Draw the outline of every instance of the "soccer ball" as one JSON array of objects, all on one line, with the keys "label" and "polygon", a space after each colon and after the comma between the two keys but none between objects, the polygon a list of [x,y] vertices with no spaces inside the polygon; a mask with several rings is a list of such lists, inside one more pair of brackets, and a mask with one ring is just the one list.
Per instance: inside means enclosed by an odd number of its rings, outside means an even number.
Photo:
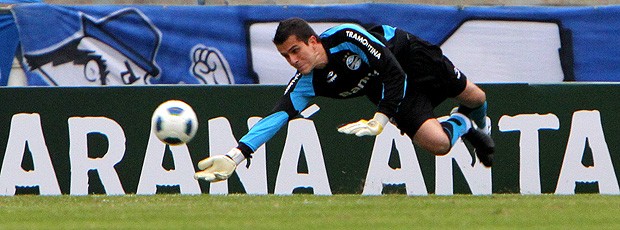
[{"label": "soccer ball", "polygon": [[159,140],[169,145],[180,145],[189,142],[196,134],[198,127],[198,121],[195,113],[191,106],[180,100],[169,100],[159,105],[154,112],[151,121],[152,130]]}]

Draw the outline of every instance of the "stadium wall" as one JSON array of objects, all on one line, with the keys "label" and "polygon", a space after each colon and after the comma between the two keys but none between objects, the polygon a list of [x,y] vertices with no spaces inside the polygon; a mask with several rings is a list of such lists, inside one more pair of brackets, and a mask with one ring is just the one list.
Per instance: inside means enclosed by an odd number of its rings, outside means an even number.
[{"label": "stadium wall", "polygon": [[[309,193],[320,195],[347,194],[376,195],[394,193],[413,195],[489,194],[502,193],[539,194],[572,194],[581,193],[620,194],[617,175],[620,171],[620,149],[617,104],[611,99],[620,97],[620,84],[605,84],[560,83],[556,84],[483,84],[489,99],[489,115],[492,121],[492,135],[496,142],[496,162],[492,169],[486,168],[477,161],[463,143],[459,142],[448,155],[436,157],[413,146],[409,138],[401,135],[395,127],[389,125],[380,136],[360,138],[337,133],[338,125],[373,115],[374,106],[365,99],[333,100],[319,98],[314,101],[321,109],[309,119],[294,119],[255,153],[248,169],[243,163],[228,181],[210,184],[193,180],[196,163],[210,154],[222,154],[236,146],[236,140],[272,108],[273,104],[284,90],[284,86],[156,86],[134,87],[0,87],[0,100],[5,102],[0,113],[0,194],[10,196],[18,194],[69,195],[103,194],[111,195],[172,193],[189,194],[220,194],[237,193],[260,194],[286,194]],[[200,127],[194,140],[186,145],[167,146],[158,141],[151,132],[150,120],[152,111],[167,99],[181,99],[193,106],[198,115]],[[437,114],[447,114],[454,104],[449,103],[437,109]]]}]

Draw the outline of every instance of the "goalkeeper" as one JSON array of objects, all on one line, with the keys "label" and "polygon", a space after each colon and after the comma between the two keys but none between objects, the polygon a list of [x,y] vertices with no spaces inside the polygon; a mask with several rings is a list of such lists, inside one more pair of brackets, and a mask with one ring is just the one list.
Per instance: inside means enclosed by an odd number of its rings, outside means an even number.
[{"label": "goalkeeper", "polygon": [[[452,147],[460,137],[471,143],[480,161],[487,167],[491,167],[493,162],[494,143],[490,136],[490,120],[486,116],[487,105],[485,93],[454,66],[443,54],[440,48],[425,41],[405,31],[389,26],[375,26],[368,29],[352,24],[343,24],[329,29],[318,36],[305,20],[298,18],[290,18],[280,22],[273,40],[279,52],[297,71],[273,111],[254,126],[239,141],[239,145],[224,155],[214,155],[199,162],[197,167],[201,170],[195,174],[195,178],[210,181],[221,181],[230,177],[238,165],[269,139],[291,119],[297,116],[308,104],[313,97],[318,96],[342,99],[365,96],[378,107],[372,119],[354,122],[338,128],[338,132],[360,136],[374,136],[380,134],[387,123],[391,122],[412,139],[415,144],[436,155],[443,155],[449,152]],[[460,106],[452,112],[447,120],[441,122],[437,120],[433,109],[448,98],[454,98]]]}]

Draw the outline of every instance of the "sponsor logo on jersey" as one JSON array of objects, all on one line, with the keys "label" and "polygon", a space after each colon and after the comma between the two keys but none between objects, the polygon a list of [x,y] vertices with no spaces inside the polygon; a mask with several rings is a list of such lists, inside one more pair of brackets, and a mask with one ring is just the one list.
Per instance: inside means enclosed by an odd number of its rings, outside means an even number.
[{"label": "sponsor logo on jersey", "polygon": [[363,36],[358,34],[358,33],[351,31],[345,31],[347,36],[356,40],[366,47],[369,53],[373,55],[375,58],[380,59],[381,57],[381,53],[371,45],[367,39]]},{"label": "sponsor logo on jersey", "polygon": [[370,78],[369,76],[362,78],[355,87],[348,91],[340,93],[339,96],[343,97],[347,97],[356,93],[363,89]]},{"label": "sponsor logo on jersey", "polygon": [[335,71],[330,71],[327,76],[327,82],[330,83],[334,82],[336,80],[337,76],[338,75],[333,72]]},{"label": "sponsor logo on jersey", "polygon": [[346,64],[348,68],[352,70],[356,70],[360,67],[362,60],[358,55],[351,55],[346,58]]}]

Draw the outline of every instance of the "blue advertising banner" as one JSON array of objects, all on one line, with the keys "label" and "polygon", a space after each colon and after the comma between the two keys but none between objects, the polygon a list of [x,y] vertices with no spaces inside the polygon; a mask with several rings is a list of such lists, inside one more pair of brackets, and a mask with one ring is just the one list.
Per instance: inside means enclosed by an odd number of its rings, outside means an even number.
[{"label": "blue advertising banner", "polygon": [[68,6],[38,4],[26,4],[13,7],[19,30],[27,71],[31,74],[27,82],[31,85],[128,85],[161,84],[286,84],[294,71],[277,52],[271,41],[278,21],[291,17],[305,18],[319,33],[330,26],[345,22],[361,24],[389,24],[406,30],[442,47],[445,53],[474,82],[526,82],[531,83],[573,81],[620,81],[620,49],[615,45],[620,39],[620,6],[572,7],[533,7],[481,6],[469,7],[412,5],[408,4],[371,4],[312,6]]},{"label": "blue advertising banner", "polygon": [[11,69],[14,57],[18,44],[18,31],[12,16],[9,11],[4,12],[0,11],[0,85],[7,85],[8,79]]},{"label": "blue advertising banner", "polygon": [[31,85],[133,85],[156,84],[212,84],[253,83],[252,79],[242,78],[234,78],[231,69],[243,69],[242,62],[236,61],[229,65],[223,52],[234,58],[245,50],[245,43],[239,39],[226,42],[228,36],[238,36],[244,28],[238,27],[223,28],[224,21],[209,22],[208,18],[215,18],[214,12],[201,11],[196,8],[184,10],[182,6],[172,9],[157,6],[131,7],[124,6],[88,7],[70,7],[39,4],[29,4],[14,7],[25,59],[30,71],[39,74],[39,78],[30,77],[27,82]]}]

